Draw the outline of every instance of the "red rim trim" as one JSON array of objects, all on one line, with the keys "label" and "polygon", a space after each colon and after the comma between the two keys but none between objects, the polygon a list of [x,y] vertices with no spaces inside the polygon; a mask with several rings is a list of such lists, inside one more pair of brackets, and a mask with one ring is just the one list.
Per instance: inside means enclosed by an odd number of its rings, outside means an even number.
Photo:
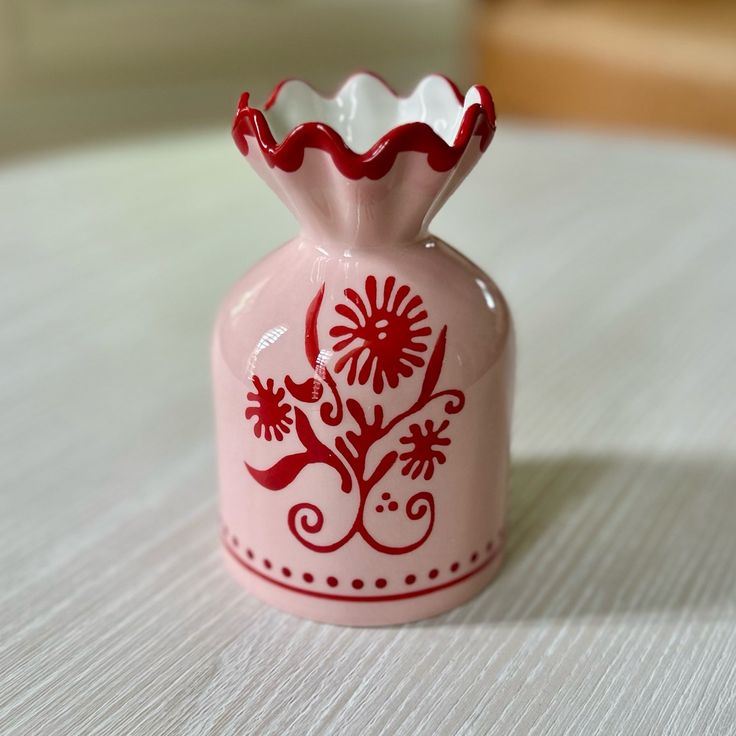
[{"label": "red rim trim", "polygon": [[[413,122],[394,127],[386,133],[365,153],[357,153],[348,146],[334,128],[322,122],[305,122],[294,127],[279,144],[275,139],[262,110],[251,106],[249,92],[242,93],[232,128],[232,135],[241,153],[246,156],[249,151],[249,138],[254,139],[269,166],[289,172],[296,171],[303,164],[305,148],[317,148],[330,154],[336,166],[344,176],[353,179],[380,179],[391,169],[399,152],[410,151],[425,153],[431,168],[440,172],[448,171],[456,165],[473,137],[480,136],[480,151],[485,151],[492,139],[497,124],[492,96],[484,85],[475,85],[480,100],[465,111],[453,144],[449,145],[425,122]],[[283,87],[291,78],[278,83],[262,108],[267,111],[274,105]],[[455,83],[443,75],[435,75],[444,79],[451,87],[459,103],[463,103],[464,99]],[[380,76],[365,71],[375,78],[395,97],[400,97]]]},{"label": "red rim trim", "polygon": [[367,596],[360,596],[331,593],[305,589],[270,577],[241,558],[237,552],[230,546],[226,539],[222,539],[223,547],[233,560],[249,572],[272,584],[292,592],[323,599],[351,602],[387,602],[408,599],[433,593],[461,583],[479,573],[499,557],[505,546],[505,538],[501,536],[499,543],[488,557],[480,564],[463,575],[443,583],[427,588],[392,594]]}]

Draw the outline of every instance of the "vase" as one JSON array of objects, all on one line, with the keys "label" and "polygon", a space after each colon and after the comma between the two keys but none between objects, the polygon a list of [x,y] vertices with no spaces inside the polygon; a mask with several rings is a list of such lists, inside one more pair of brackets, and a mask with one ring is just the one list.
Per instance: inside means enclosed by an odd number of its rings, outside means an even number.
[{"label": "vase", "polygon": [[241,153],[298,219],[299,234],[253,266],[225,298],[215,325],[212,356],[218,445],[223,551],[228,568],[247,591],[276,607],[305,618],[346,625],[394,624],[436,615],[468,600],[482,589],[498,571],[504,551],[504,517],[509,451],[514,354],[512,321],[500,288],[478,267],[428,230],[431,220],[487,148],[496,128],[491,94],[482,86],[473,86],[464,97],[446,77],[430,74],[406,97],[400,97],[373,74],[352,75],[333,98],[325,98],[299,80],[280,83],[261,110],[251,105],[248,93],[241,97],[232,132]]}]

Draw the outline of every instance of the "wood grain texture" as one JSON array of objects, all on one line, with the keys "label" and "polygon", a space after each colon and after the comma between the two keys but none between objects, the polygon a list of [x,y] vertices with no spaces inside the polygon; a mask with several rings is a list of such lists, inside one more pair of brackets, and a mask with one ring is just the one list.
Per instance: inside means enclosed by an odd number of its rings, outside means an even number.
[{"label": "wood grain texture", "polygon": [[219,560],[208,355],[209,330],[222,293],[253,261],[294,231],[281,206],[241,161],[224,131],[72,153],[0,171],[1,503],[0,733],[9,736],[72,734],[278,734],[719,735],[736,733],[736,340],[733,327],[736,274],[736,154],[733,150],[567,134],[502,126],[489,154],[438,220],[436,229],[494,275],[515,309],[520,352],[507,565],[498,580],[468,606],[424,623],[376,630],[329,627],[288,617],[246,596],[226,575]]}]

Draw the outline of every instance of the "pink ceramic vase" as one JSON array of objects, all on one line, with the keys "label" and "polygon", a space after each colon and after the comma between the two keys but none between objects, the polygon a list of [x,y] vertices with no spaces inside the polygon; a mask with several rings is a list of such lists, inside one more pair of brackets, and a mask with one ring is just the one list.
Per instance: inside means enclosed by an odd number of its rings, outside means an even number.
[{"label": "pink ceramic vase", "polygon": [[300,80],[280,83],[262,110],[250,106],[248,94],[242,96],[232,132],[240,151],[300,221],[301,233],[254,266],[226,297],[214,329],[213,358],[224,553],[229,569],[249,592],[281,609],[321,621],[353,625],[393,624],[435,615],[466,601],[489,582],[500,566],[503,550],[514,354],[511,316],[500,290],[483,271],[428,231],[429,222],[487,148],[496,126],[490,93],[479,85],[463,97],[448,79],[434,74],[422,80],[409,97],[400,97],[372,74],[356,74],[331,98],[324,98]]}]

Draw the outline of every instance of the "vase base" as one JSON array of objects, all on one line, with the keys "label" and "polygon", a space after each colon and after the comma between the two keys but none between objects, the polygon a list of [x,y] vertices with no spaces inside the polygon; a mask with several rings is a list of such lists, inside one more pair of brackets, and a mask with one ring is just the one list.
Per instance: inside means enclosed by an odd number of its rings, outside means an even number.
[{"label": "vase base", "polygon": [[464,575],[446,582],[409,592],[393,595],[363,596],[320,593],[299,588],[269,577],[252,567],[227,546],[223,546],[222,551],[226,567],[230,573],[245,590],[268,604],[293,615],[325,623],[349,626],[380,626],[401,624],[437,616],[463,604],[481,592],[497,574],[503,562],[504,550],[501,545],[476,567]]}]

